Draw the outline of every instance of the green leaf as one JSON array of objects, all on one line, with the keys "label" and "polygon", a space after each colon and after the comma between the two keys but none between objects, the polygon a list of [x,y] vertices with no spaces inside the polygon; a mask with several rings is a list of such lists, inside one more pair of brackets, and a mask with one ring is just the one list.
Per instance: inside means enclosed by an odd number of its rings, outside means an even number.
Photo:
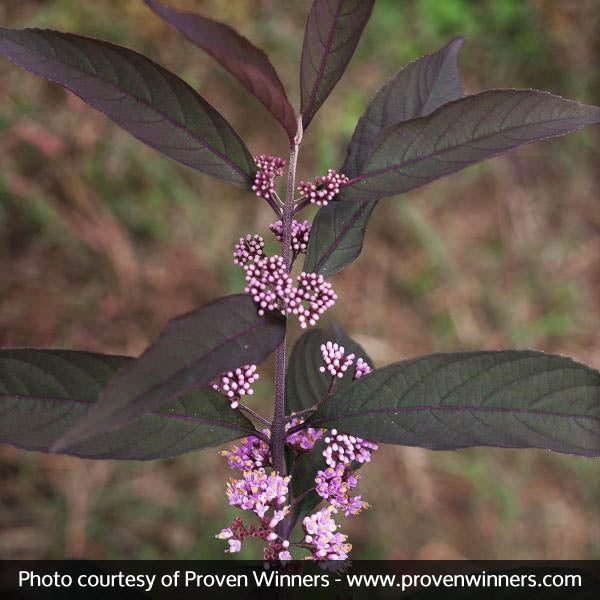
[{"label": "green leaf", "polygon": [[283,319],[268,314],[262,317],[258,316],[256,306],[249,295],[233,295],[215,301],[199,309],[172,320],[160,336],[138,359],[112,379],[93,408],[57,443],[55,450],[60,450],[99,433],[120,427],[192,390],[204,387],[219,374],[246,364],[260,364],[283,339],[285,329]]},{"label": "green leaf", "polygon": [[[25,449],[47,452],[60,437],[92,407],[110,379],[120,370],[132,364],[136,360],[128,357],[62,350],[4,349],[0,351],[0,441]],[[70,447],[65,453],[87,458],[104,458],[145,460],[172,457],[186,452],[219,445],[234,439],[252,434],[254,427],[240,412],[231,409],[227,400],[211,389],[201,389],[188,394],[143,416],[132,424],[113,432],[100,434]]]},{"label": "green leaf", "polygon": [[438,51],[420,58],[408,64],[392,79],[382,87],[369,104],[365,112],[358,122],[348,147],[348,153],[340,172],[351,178],[359,175],[370,153],[372,144],[382,130],[393,124],[428,115],[444,104],[462,97],[464,92],[458,66],[458,54],[464,42],[463,37],[454,39]]},{"label": "green leaf", "polygon": [[421,447],[437,450],[449,450],[477,446],[492,446],[514,448],[544,448],[559,452],[590,456],[600,456],[600,372],[565,357],[532,351],[505,350],[430,355],[392,364],[372,372],[336,394],[310,420],[313,427],[334,428],[372,441]]},{"label": "green leaf", "polygon": [[14,30],[0,28],[0,52],[18,65],[35,74],[57,83],[73,92],[94,108],[104,113],[116,123],[142,141],[173,159],[193,168],[225,180],[244,189],[251,189],[256,168],[252,157],[241,138],[221,115],[183,80],[146,57],[132,50],[99,40],[66,33],[36,29]]},{"label": "green leaf", "polygon": [[343,74],[355,50],[364,28],[370,17],[374,0],[314,0],[307,22],[303,43],[300,72],[301,110],[305,130],[317,111],[329,95]]},{"label": "green leaf", "polygon": [[[320,346],[328,341],[336,342],[344,347],[347,354],[354,353],[357,359],[362,358],[372,367],[372,362],[360,345],[349,337],[338,325],[333,324],[326,330],[314,329],[303,334],[298,340],[292,351],[289,361],[286,379],[286,405],[288,411],[297,412],[310,408],[323,399],[327,394],[331,384],[331,376],[327,373],[320,373],[319,368],[323,365]],[[336,390],[340,390],[352,381],[354,370],[350,368],[341,379],[336,379]]]},{"label": "green leaf", "polygon": [[377,201],[381,198],[409,191],[483,160],[496,156],[516,147],[569,133],[600,121],[600,108],[585,105],[544,92],[529,90],[491,90],[446,104],[427,116],[389,126],[375,140],[369,157],[360,174],[355,177],[341,190],[338,200],[319,210],[313,226],[305,263],[304,270],[330,276],[345,267],[359,255],[368,219]]}]

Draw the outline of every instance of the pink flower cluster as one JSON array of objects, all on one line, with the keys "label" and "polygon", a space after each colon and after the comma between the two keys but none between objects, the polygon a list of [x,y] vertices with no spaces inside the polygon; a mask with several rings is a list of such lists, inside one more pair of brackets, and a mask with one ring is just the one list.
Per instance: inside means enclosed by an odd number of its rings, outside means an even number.
[{"label": "pink flower cluster", "polygon": [[326,469],[318,471],[315,481],[316,485],[315,489],[318,495],[327,500],[335,510],[339,509],[343,511],[345,516],[358,514],[369,506],[360,496],[349,497],[349,492],[357,486],[359,478],[352,469],[352,462],[365,463],[370,461],[372,452],[378,449],[378,445],[357,437],[338,433],[336,429],[332,429],[324,439],[325,445],[323,456],[327,465]]},{"label": "pink flower cluster", "polygon": [[340,509],[344,512],[345,516],[358,514],[364,509],[368,508],[369,504],[361,500],[361,496],[350,497],[348,492],[357,486],[359,478],[355,473],[345,467],[345,465],[339,463],[335,468],[329,467],[327,469],[318,471],[315,481],[317,494],[328,501],[336,510]]},{"label": "pink flower cluster", "polygon": [[322,314],[336,302],[337,296],[332,287],[320,274],[302,272],[297,278],[295,287],[292,277],[288,274],[284,259],[278,255],[268,257],[263,255],[264,242],[260,236],[247,235],[236,245],[234,253],[234,263],[240,265],[244,269],[246,282],[245,292],[250,294],[259,307],[258,314],[262,316],[267,311],[279,310],[284,316],[292,314],[297,315],[302,328],[315,325]]},{"label": "pink flower cluster", "polygon": [[[220,539],[227,539],[229,546],[228,552],[240,552],[242,540],[249,535],[262,538],[270,542],[277,540],[278,536],[274,531],[275,527],[284,519],[289,512],[289,506],[284,506],[288,493],[288,485],[291,477],[282,477],[275,471],[267,474],[263,467],[251,470],[243,470],[242,479],[232,479],[228,482],[226,492],[230,505],[254,512],[260,520],[260,527],[246,528],[241,520],[237,521],[238,527],[223,529],[216,537]],[[267,514],[271,508],[273,513]]]},{"label": "pink flower cluster", "polygon": [[354,380],[358,380],[363,376],[371,372],[371,367],[362,358],[358,358],[355,368],[355,372],[353,378]]},{"label": "pink flower cluster", "polygon": [[268,444],[255,436],[250,436],[241,440],[239,446],[234,446],[229,450],[224,450],[219,453],[227,459],[227,463],[230,468],[244,471],[248,470],[252,471],[270,464],[270,449]]},{"label": "pink flower cluster", "polygon": [[350,543],[346,543],[347,536],[336,532],[338,527],[330,514],[334,510],[334,506],[329,506],[311,515],[306,517],[302,520],[302,526],[305,533],[304,543],[310,546],[313,560],[346,560],[352,547]]},{"label": "pink flower cluster", "polygon": [[[305,429],[297,431],[287,436],[286,441],[289,444],[298,452],[307,452],[312,450],[316,442],[322,437],[325,430],[308,427]],[[295,426],[304,422],[303,418],[294,417],[285,426],[286,431]]]},{"label": "pink flower cluster", "polygon": [[336,429],[332,429],[324,439],[326,446],[323,455],[328,466],[335,469],[339,463],[349,468],[354,461],[364,464],[371,461],[371,452],[378,450],[378,445],[358,437],[338,433]]},{"label": "pink flower cluster", "polygon": [[255,261],[264,256],[264,239],[258,235],[247,234],[247,235],[239,239],[239,243],[235,245],[233,257],[233,264],[243,267],[249,263]]},{"label": "pink flower cluster", "polygon": [[297,278],[297,287],[293,289],[287,301],[286,313],[297,315],[301,328],[306,329],[307,325],[314,326],[324,312],[335,304],[338,296],[334,291],[330,283],[325,280],[321,274],[302,272]]},{"label": "pink flower cluster", "polygon": [[283,176],[283,169],[287,161],[279,157],[268,155],[261,155],[253,157],[258,168],[252,188],[256,195],[263,198],[268,199],[275,195],[275,177]]},{"label": "pink flower cluster", "polygon": [[340,191],[340,187],[349,181],[348,177],[342,174],[337,173],[334,169],[329,169],[326,175],[316,177],[313,182],[301,181],[298,186],[298,190],[302,198],[307,199],[312,203],[321,206],[326,206]]},{"label": "pink flower cluster", "polygon": [[284,260],[281,256],[276,255],[269,257],[258,257],[244,265],[246,284],[244,292],[250,294],[259,307],[258,314],[262,316],[267,311],[279,310],[285,315],[284,307],[293,287],[293,283],[287,272]]},{"label": "pink flower cluster", "polygon": [[[306,253],[311,229],[311,225],[309,221],[305,219],[302,223],[296,220],[292,220],[292,237],[291,242],[292,248],[295,254]],[[283,224],[281,220],[279,220],[269,225],[270,230],[272,231],[278,241],[283,241]]]},{"label": "pink flower cluster", "polygon": [[219,376],[219,378],[211,382],[212,388],[226,396],[230,400],[231,406],[234,409],[238,407],[242,397],[246,395],[252,395],[254,392],[251,386],[260,376],[256,371],[256,365],[245,365],[232,371],[225,372]]},{"label": "pink flower cluster", "polygon": [[342,378],[344,374],[354,361],[355,356],[353,353],[346,355],[344,347],[331,341],[329,341],[320,346],[323,362],[324,363],[319,370],[323,373],[327,371],[333,377]]},{"label": "pink flower cluster", "polygon": [[[319,370],[323,373],[327,372],[333,377],[342,378],[354,361],[355,355],[353,353],[346,355],[344,347],[331,341],[328,341],[320,347],[323,363]],[[358,358],[352,379],[356,380],[371,372],[370,366],[362,358]]]}]

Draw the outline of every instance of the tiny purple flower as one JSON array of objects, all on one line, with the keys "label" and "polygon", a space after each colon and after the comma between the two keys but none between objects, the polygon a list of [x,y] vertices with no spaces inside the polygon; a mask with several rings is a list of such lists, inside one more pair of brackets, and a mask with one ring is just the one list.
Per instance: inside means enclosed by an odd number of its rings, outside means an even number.
[{"label": "tiny purple flower", "polygon": [[[325,430],[307,427],[306,429],[298,431],[287,436],[286,440],[293,448],[299,452],[306,452],[312,450],[316,442],[322,437]],[[290,422],[286,424],[285,429],[287,430],[304,422],[303,418],[293,417]]]}]

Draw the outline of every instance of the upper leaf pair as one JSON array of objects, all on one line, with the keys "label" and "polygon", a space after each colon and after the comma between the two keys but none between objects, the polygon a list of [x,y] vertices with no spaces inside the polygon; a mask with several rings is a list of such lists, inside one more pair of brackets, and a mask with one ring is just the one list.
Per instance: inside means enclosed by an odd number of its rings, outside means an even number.
[{"label": "upper leaf pair", "polygon": [[314,221],[304,269],[332,276],[350,263],[360,254],[368,218],[379,199],[412,190],[444,176],[519,146],[566,134],[591,124],[600,122],[600,108],[582,104],[543,92],[528,90],[492,90],[462,98],[462,84],[458,73],[457,56],[463,40],[458,38],[439,51],[411,63],[379,91],[358,123],[348,149],[348,155],[340,171],[351,178],[340,192],[338,201],[320,209]]},{"label": "upper leaf pair", "polygon": [[[145,143],[177,161],[246,189],[251,189],[256,171],[253,158],[243,141],[221,114],[180,78],[141,54],[117,45],[87,37],[44,30],[13,30],[0,28],[0,51],[17,64],[70,90]],[[279,78],[265,53],[228,26],[196,14],[180,11],[152,0],[144,0],[150,8],[213,57],[251,92],[281,124],[291,142],[296,134],[296,117]],[[373,0],[316,0],[308,22],[302,56],[301,85],[305,127],[338,80],[351,56],[371,10]]]}]

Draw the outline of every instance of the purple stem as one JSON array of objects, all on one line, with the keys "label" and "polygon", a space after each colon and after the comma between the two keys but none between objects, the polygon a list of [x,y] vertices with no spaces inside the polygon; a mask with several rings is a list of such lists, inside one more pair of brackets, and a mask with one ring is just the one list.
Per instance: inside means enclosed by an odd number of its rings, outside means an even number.
[{"label": "purple stem", "polygon": [[[284,460],[285,430],[285,373],[286,341],[285,336],[276,351],[275,394],[274,411],[271,429],[271,450],[274,470],[284,476],[285,470]],[[283,207],[282,224],[282,255],[286,268],[289,274],[292,261],[292,225],[294,214],[294,193],[298,151],[302,136],[302,125],[301,118],[299,115],[297,133],[290,150],[286,199]]]},{"label": "purple stem", "polygon": [[[285,473],[284,450],[286,434],[285,429],[285,373],[286,351],[286,338],[285,336],[276,351],[274,412],[271,427],[271,452],[274,470],[283,476]],[[292,258],[292,226],[294,214],[294,199],[295,179],[297,164],[298,151],[302,138],[302,116],[297,117],[297,133],[290,150],[286,199],[283,207],[282,222],[282,255],[288,274],[291,268]],[[279,522],[276,532],[282,536],[285,529],[285,522]]]}]

